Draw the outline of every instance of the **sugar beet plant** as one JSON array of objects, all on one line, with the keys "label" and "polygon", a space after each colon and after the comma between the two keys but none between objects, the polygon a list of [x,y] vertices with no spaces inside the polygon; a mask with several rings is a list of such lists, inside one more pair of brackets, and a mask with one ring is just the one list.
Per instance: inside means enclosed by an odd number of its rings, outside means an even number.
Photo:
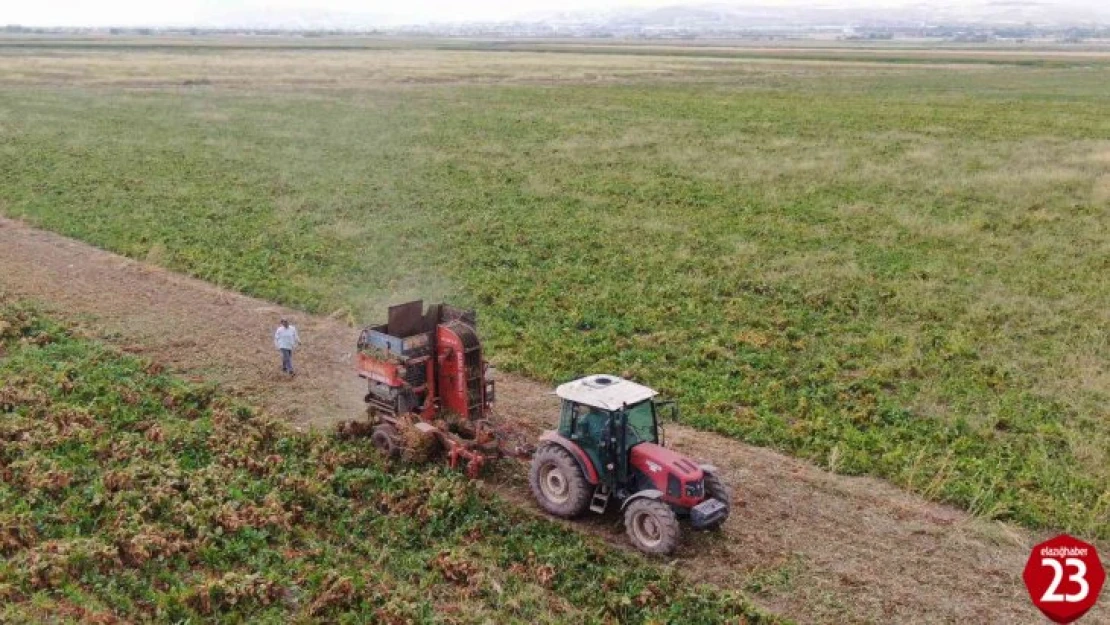
[{"label": "sugar beet plant", "polygon": [[763,622],[767,620],[734,594],[691,585],[678,574],[511,509],[473,483],[445,471],[408,471],[385,465],[363,440],[343,441],[325,434],[303,434],[215,393],[212,388],[181,382],[154,365],[78,336],[24,307],[0,309],[0,601],[0,622],[35,622],[50,617],[73,622],[145,621],[458,623],[477,622]]}]

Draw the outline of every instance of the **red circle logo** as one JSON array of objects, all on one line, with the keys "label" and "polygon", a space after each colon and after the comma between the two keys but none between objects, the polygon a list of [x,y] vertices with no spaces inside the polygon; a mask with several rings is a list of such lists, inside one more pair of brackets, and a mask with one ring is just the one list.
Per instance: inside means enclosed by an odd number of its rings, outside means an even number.
[{"label": "red circle logo", "polygon": [[1034,547],[1023,573],[1023,579],[1034,605],[1053,621],[1060,624],[1070,623],[1080,618],[1094,606],[1105,582],[1106,574],[1094,546],[1066,534],[1057,536]]}]

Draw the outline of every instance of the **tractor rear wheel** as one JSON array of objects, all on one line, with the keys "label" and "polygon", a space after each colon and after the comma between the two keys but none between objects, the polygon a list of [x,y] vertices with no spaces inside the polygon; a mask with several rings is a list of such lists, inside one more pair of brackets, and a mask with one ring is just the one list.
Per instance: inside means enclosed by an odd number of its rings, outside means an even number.
[{"label": "tractor rear wheel", "polygon": [[680,534],[680,529],[676,515],[668,505],[661,500],[642,498],[632,501],[627,507],[624,520],[627,534],[633,545],[642,551],[650,554],[663,555],[672,553],[678,545]]},{"label": "tractor rear wheel", "polygon": [[533,456],[529,474],[530,487],[540,507],[552,515],[564,518],[571,518],[582,514],[588,507],[591,493],[591,489],[578,464],[568,451],[557,445],[549,444],[541,447]]},{"label": "tractor rear wheel", "polygon": [[371,442],[382,454],[388,458],[397,458],[400,453],[400,438],[397,430],[392,424],[382,424],[375,428],[371,437]]},{"label": "tractor rear wheel", "polygon": [[704,472],[704,490],[706,497],[716,499],[725,504],[725,516],[719,521],[707,527],[708,530],[715,530],[720,528],[727,519],[731,511],[732,499],[732,491],[716,473]]}]

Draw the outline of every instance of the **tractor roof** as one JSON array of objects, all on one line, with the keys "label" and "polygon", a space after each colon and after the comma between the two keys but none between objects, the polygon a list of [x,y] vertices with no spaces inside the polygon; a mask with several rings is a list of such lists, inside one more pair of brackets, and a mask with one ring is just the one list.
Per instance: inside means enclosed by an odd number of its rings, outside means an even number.
[{"label": "tractor roof", "polygon": [[615,376],[602,374],[588,376],[558,386],[555,392],[560,398],[593,407],[609,410],[617,410],[627,405],[632,405],[653,397],[658,394],[653,389]]}]

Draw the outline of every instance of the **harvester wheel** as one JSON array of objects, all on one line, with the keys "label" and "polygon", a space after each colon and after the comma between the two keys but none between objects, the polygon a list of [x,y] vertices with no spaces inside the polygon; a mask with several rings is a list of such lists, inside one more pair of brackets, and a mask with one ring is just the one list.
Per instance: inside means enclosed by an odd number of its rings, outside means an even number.
[{"label": "harvester wheel", "polygon": [[382,454],[388,458],[398,458],[400,451],[400,438],[396,429],[393,425],[387,424],[383,424],[376,427],[371,437],[371,442]]},{"label": "harvester wheel", "polygon": [[549,444],[540,447],[533,457],[529,474],[530,487],[540,507],[552,515],[564,518],[571,518],[582,514],[588,507],[591,494],[591,490],[578,464],[568,451],[556,445]]},{"label": "harvester wheel", "polygon": [[678,520],[672,509],[664,502],[654,499],[641,498],[631,502],[625,512],[625,522],[626,532],[633,545],[645,553],[663,555],[672,553],[678,545],[680,533]]},{"label": "harvester wheel", "polygon": [[725,516],[719,521],[707,527],[708,530],[715,530],[720,528],[727,519],[731,511],[732,499],[732,491],[716,473],[705,472],[704,477],[704,489],[706,497],[716,499],[725,504]]}]

